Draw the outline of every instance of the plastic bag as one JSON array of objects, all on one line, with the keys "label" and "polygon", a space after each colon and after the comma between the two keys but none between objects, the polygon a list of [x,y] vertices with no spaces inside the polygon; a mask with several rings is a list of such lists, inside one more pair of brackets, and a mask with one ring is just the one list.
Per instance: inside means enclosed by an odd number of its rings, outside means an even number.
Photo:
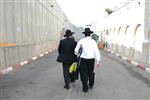
[{"label": "plastic bag", "polygon": [[70,67],[69,68],[69,73],[73,73],[75,70],[75,63],[72,63]]}]

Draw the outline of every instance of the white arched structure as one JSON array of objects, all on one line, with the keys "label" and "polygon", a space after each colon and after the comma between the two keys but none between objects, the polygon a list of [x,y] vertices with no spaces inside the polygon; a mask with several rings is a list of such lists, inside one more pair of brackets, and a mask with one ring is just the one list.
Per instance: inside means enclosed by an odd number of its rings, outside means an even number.
[{"label": "white arched structure", "polygon": [[[100,30],[104,32],[103,30],[109,30],[109,34],[106,35],[106,34],[103,35],[105,39],[107,36],[107,40],[110,46],[110,50],[111,49],[116,52],[122,54],[120,55],[125,56],[131,59],[143,62],[149,64],[150,64],[150,22],[150,4],[149,0],[134,0],[122,7],[116,11],[106,17],[103,22],[103,27],[101,26]],[[111,32],[110,30],[111,28]]]}]

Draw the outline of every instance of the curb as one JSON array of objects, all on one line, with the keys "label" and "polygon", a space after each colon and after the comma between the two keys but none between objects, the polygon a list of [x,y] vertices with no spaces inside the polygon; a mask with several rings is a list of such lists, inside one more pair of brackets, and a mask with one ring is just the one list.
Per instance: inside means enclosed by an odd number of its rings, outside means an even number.
[{"label": "curb", "polygon": [[105,49],[105,51],[108,51],[106,52],[111,53],[124,60],[131,64],[132,64],[145,71],[149,73],[150,75],[150,69],[145,67],[144,64],[140,64],[127,58],[128,57],[121,56],[120,54],[116,53],[113,51],[109,49]]},{"label": "curb", "polygon": [[32,57],[28,59],[17,64],[11,65],[13,66],[10,66],[7,68],[0,70],[0,76],[4,75],[14,70],[15,70],[19,69],[25,65],[30,63],[40,58],[41,58],[46,55],[50,53],[55,50],[58,50],[56,49],[51,49],[53,50],[49,50],[45,52],[40,54],[37,56]]}]

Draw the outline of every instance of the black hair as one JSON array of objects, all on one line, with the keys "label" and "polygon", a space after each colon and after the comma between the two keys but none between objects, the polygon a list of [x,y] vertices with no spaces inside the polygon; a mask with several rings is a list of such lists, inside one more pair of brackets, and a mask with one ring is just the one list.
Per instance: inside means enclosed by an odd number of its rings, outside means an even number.
[{"label": "black hair", "polygon": [[83,34],[86,36],[90,36],[92,34],[86,33]]}]

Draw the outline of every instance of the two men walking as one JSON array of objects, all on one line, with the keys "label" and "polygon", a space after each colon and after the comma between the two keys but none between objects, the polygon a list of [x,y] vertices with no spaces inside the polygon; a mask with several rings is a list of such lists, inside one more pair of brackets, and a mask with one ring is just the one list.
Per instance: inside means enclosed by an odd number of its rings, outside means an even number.
[{"label": "two men walking", "polygon": [[[77,43],[72,39],[70,38],[73,33],[69,30],[69,33],[67,29],[66,34],[70,33],[69,34],[66,39],[61,40],[59,44],[58,51],[59,55],[57,61],[61,62],[62,62],[63,67],[64,79],[66,85],[65,86],[66,89],[68,89],[71,78],[69,75],[69,67],[72,63],[76,61],[76,56],[74,54],[78,55],[79,50],[82,48],[82,54],[81,52],[80,57],[79,62],[80,60],[78,71],[80,72],[80,76],[82,84],[82,88],[83,92],[88,92],[89,87],[90,88],[93,88],[95,80],[94,65],[96,60],[96,66],[98,67],[100,63],[100,54],[97,45],[97,43],[89,36],[94,32],[89,29],[91,28],[85,28],[85,31],[82,33],[86,36]],[[59,60],[59,56],[61,55],[61,61]]]}]

